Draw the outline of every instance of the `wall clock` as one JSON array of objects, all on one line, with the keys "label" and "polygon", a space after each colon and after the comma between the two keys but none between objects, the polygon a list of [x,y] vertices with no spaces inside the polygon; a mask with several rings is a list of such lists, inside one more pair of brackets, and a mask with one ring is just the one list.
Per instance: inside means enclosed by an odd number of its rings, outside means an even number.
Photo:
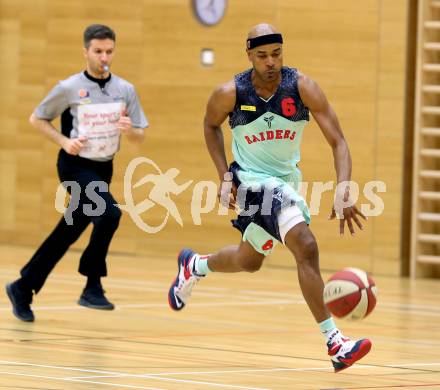
[{"label": "wall clock", "polygon": [[223,17],[225,13],[227,0],[192,0],[192,5],[193,11],[197,19],[203,24],[208,26],[212,26],[218,24]]}]

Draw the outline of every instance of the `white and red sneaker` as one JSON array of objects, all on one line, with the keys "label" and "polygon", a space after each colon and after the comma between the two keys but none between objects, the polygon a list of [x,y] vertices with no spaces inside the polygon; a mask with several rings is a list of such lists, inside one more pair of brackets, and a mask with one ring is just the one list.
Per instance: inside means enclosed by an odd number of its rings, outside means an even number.
[{"label": "white and red sneaker", "polygon": [[194,286],[204,275],[197,275],[193,269],[193,259],[198,254],[190,249],[183,249],[177,257],[178,269],[177,277],[172,284],[169,290],[168,299],[169,304],[172,309],[178,311],[183,309],[191,295],[192,289]]},{"label": "white and red sneaker", "polygon": [[331,356],[331,359],[335,372],[341,371],[349,367],[366,355],[370,350],[372,345],[370,340],[366,339],[356,340],[353,341],[343,336],[331,341],[327,344],[328,348],[328,355]]}]

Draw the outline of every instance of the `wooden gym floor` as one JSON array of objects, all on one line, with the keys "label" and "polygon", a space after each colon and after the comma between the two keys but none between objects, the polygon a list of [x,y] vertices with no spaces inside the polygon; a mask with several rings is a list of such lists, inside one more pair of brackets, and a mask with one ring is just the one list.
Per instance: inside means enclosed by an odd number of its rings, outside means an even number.
[{"label": "wooden gym floor", "polygon": [[[373,341],[373,349],[360,363],[338,374],[333,374],[322,338],[302,298],[291,261],[286,260],[286,267],[266,265],[256,274],[212,274],[196,286],[191,301],[182,312],[172,312],[167,303],[167,292],[176,270],[174,254],[167,256],[160,252],[141,257],[109,254],[109,267],[111,276],[104,281],[108,297],[118,306],[113,312],[95,311],[78,306],[76,302],[85,281],[76,271],[79,252],[71,251],[64,258],[34,301],[35,323],[24,323],[14,318],[4,291],[0,296],[1,325],[0,330],[0,389],[239,389],[440,389],[440,280],[415,280],[375,276],[379,289],[378,306],[369,318],[357,323],[337,321],[346,335],[353,337],[367,336]],[[32,253],[33,248],[0,246],[2,285],[16,278],[20,268]]]}]

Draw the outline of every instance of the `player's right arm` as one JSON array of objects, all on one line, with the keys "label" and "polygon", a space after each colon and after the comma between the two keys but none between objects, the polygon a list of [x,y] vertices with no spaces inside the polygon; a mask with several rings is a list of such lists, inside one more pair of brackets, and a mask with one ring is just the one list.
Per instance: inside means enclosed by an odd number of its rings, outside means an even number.
[{"label": "player's right arm", "polygon": [[29,119],[29,123],[30,122],[34,128],[38,129],[41,133],[64,149],[67,153],[73,155],[77,155],[83,147],[86,140],[84,137],[74,139],[70,139],[65,136],[58,131],[52,124],[50,120],[38,118],[34,112]]},{"label": "player's right arm", "polygon": [[52,124],[52,120],[61,115],[62,112],[69,107],[68,103],[66,99],[64,89],[60,83],[58,83],[43,100],[30,117],[29,120],[32,126],[40,131],[41,133],[64,149],[68,154],[77,155],[82,148],[86,140],[84,137],[73,139],[68,138],[58,131]]},{"label": "player's right arm", "polygon": [[[207,147],[211,157],[216,167],[220,182],[220,190],[223,188],[222,184],[224,180],[224,176],[228,171],[228,165],[225,151],[223,134],[221,126],[226,119],[229,113],[233,111],[236,99],[236,93],[235,82],[232,80],[217,87],[212,94],[208,101],[204,121],[204,134]],[[234,199],[232,199],[229,206],[233,209],[234,203]],[[235,195],[235,186],[233,189],[233,195]],[[222,194],[219,193],[219,197],[223,199]]]}]

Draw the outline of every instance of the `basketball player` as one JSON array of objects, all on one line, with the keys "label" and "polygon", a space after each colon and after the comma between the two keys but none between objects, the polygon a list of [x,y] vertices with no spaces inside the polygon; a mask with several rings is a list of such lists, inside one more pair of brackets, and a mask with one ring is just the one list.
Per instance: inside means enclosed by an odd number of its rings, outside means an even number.
[{"label": "basketball player", "polygon": [[[187,304],[194,284],[210,272],[254,272],[260,269],[264,259],[278,241],[287,246],[296,259],[299,282],[304,297],[325,339],[335,372],[345,369],[368,353],[372,343],[367,339],[352,341],[344,336],[338,329],[323,301],[323,281],[320,274],[318,248],[315,238],[309,228],[310,216],[306,203],[295,189],[301,180],[301,175],[297,165],[300,158],[300,143],[303,130],[309,120],[309,111],[313,115],[332,149],[338,183],[348,182],[351,178],[351,157],[338,120],[320,87],[312,80],[294,68],[283,67],[283,37],[274,27],[267,24],[259,24],[250,30],[247,41],[247,55],[253,67],[218,87],[208,101],[204,125],[206,143],[221,180],[220,199],[227,202],[231,208],[238,206],[241,211],[233,225],[242,232],[243,238],[239,245],[228,246],[213,254],[202,256],[189,249],[182,250],[178,257],[178,274],[169,291],[169,303],[172,309],[181,310]],[[349,196],[349,186],[343,186],[343,190],[333,208],[331,218],[335,218],[340,208],[340,234],[344,233],[345,222],[350,232],[354,235],[354,224],[363,229],[359,217],[364,217],[355,206],[341,208],[338,204],[347,205]],[[235,161],[228,168],[225,153],[221,125],[228,116],[233,136],[233,153]],[[233,183],[228,182],[228,175],[233,177]],[[227,199],[232,184],[232,195]],[[258,210],[249,212],[256,205]]]},{"label": "basketball player", "polygon": [[[72,204],[74,196],[80,197],[78,207],[74,210],[69,221],[65,214],[53,231],[23,268],[19,279],[7,285],[6,290],[12,303],[14,316],[24,321],[34,321],[34,315],[30,306],[33,294],[39,292],[53,268],[92,221],[93,227],[90,240],[80,259],[79,272],[87,278],[87,282],[78,302],[82,306],[95,309],[112,310],[115,306],[105,297],[100,278],[107,275],[106,257],[109,245],[118,226],[121,215],[120,211],[115,205],[116,201],[108,190],[113,170],[113,157],[118,150],[121,135],[133,142],[142,142],[144,138],[144,129],[149,125],[141,107],[133,85],[110,72],[115,50],[115,32],[107,26],[95,24],[87,27],[84,33],[84,56],[86,60],[86,70],[59,82],[44,99],[30,117],[30,123],[43,134],[61,147],[58,157],[57,165],[60,181],[74,183],[80,188],[80,195],[68,187]],[[50,123],[61,114],[61,133]],[[94,192],[95,196],[90,198],[85,188]],[[99,203],[92,200],[98,196],[102,198]],[[89,211],[92,206],[97,212]]]}]

